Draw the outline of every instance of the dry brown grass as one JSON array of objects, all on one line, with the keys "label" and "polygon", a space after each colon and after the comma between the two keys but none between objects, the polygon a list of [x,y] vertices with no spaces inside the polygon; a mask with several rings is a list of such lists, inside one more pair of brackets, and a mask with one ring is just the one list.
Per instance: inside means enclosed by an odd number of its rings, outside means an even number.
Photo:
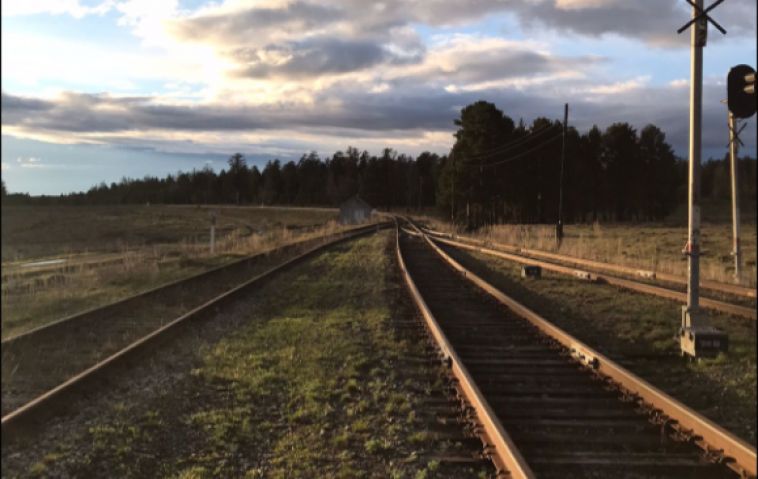
[{"label": "dry brown grass", "polygon": [[[451,224],[434,218],[422,217],[421,219],[434,229],[449,233],[455,233],[479,239],[521,247],[558,253],[581,258],[618,264],[685,276],[687,271],[687,259],[681,252],[687,238],[687,227],[659,224],[614,224],[566,225],[564,238],[559,247],[556,241],[554,225],[518,225],[508,224],[491,226],[473,233],[457,232]],[[728,283],[733,283],[734,261],[731,252],[731,225],[707,223],[702,225],[702,237],[701,278]],[[743,261],[741,284],[749,286],[756,286],[756,233],[755,224],[743,224],[741,237]]]},{"label": "dry brown grass", "polygon": [[[8,337],[58,318],[103,305],[169,282],[194,275],[241,258],[274,249],[295,242],[336,233],[346,228],[329,218],[333,213],[320,211],[310,216],[306,210],[277,210],[266,208],[254,212],[263,218],[256,224],[246,222],[243,226],[218,233],[214,251],[211,255],[207,237],[201,235],[178,237],[177,241],[149,244],[138,241],[134,244],[122,243],[117,250],[111,243],[104,252],[97,254],[98,262],[83,262],[94,255],[68,252],[54,256],[67,260],[65,269],[59,265],[34,271],[22,268],[4,268],[2,287],[2,338]],[[70,251],[70,242],[62,241],[58,252]],[[248,210],[237,209],[231,214],[251,216]],[[151,231],[161,231],[161,223],[152,221]],[[97,215],[85,208],[82,213],[92,215],[90,220],[97,222]],[[53,247],[48,243],[44,247],[52,253]],[[99,231],[96,223],[91,230]],[[207,211],[201,211],[197,214],[207,215]],[[66,238],[76,237],[74,232]],[[17,237],[26,234],[22,231]]]}]

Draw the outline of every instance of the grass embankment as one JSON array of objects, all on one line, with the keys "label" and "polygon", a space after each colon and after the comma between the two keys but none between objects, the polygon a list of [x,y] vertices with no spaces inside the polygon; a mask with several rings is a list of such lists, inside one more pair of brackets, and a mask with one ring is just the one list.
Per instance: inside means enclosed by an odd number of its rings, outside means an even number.
[{"label": "grass embankment", "polygon": [[[589,225],[565,225],[564,238],[559,248],[555,241],[555,225],[497,225],[471,233],[457,232],[466,236],[520,247],[552,252],[587,259],[606,262],[673,274],[685,277],[687,269],[687,259],[681,252],[687,240],[687,226],[674,226],[663,223],[657,224],[596,224]],[[730,253],[732,249],[732,232],[730,223],[703,223],[701,231],[701,248],[704,252],[701,258],[701,279],[733,283],[734,260]],[[756,230],[754,222],[743,224],[741,235],[741,247],[743,258],[742,284],[755,287],[756,283]],[[449,223],[423,218],[434,229],[447,232],[455,232]]]},{"label": "grass embankment", "polygon": [[410,321],[413,317],[406,305],[405,317],[397,318],[397,301],[404,293],[393,262],[389,231],[364,239],[339,245],[270,282],[233,311],[205,323],[202,328],[217,328],[181,337],[161,353],[152,371],[133,382],[127,380],[106,404],[92,409],[99,415],[94,419],[81,419],[77,425],[61,424],[40,441],[3,449],[3,476],[152,477],[190,478],[221,477],[269,477],[274,478],[353,477],[485,477],[491,470],[487,463],[453,467],[434,458],[436,453],[460,455],[462,444],[454,444],[455,435],[438,433],[439,424],[425,411],[434,398],[443,398],[440,366],[429,367],[428,352],[425,342],[397,327],[396,320]]},{"label": "grass embankment", "polygon": [[464,265],[547,319],[612,358],[616,358],[633,371],[680,400],[754,444],[756,440],[756,321],[713,312],[706,313],[711,324],[729,333],[730,348],[728,354],[693,362],[680,358],[678,342],[673,339],[681,323],[681,305],[672,301],[632,292],[608,285],[594,284],[543,270],[541,279],[521,278],[519,264],[479,253],[469,253],[449,247],[443,247]]},{"label": "grass embankment", "polygon": [[[213,254],[208,250],[207,238],[201,241],[188,235],[201,233],[207,235],[208,209],[192,207],[151,206],[147,207],[76,207],[44,209],[30,208],[9,208],[11,215],[3,220],[3,248],[25,247],[51,255],[70,251],[66,269],[51,269],[30,274],[19,268],[16,273],[3,275],[2,296],[2,337],[6,338],[66,316],[115,301],[172,281],[188,277],[247,256],[295,242],[337,232],[343,228],[332,221],[333,211],[264,208],[227,208],[219,210],[237,222],[244,221],[244,228],[219,221],[219,230],[226,228],[227,234],[220,234]],[[120,246],[109,258],[117,260],[104,264],[77,263],[78,259],[88,255],[79,255],[97,239],[101,254]],[[67,221],[77,219],[71,227],[66,227]],[[128,245],[127,241],[141,241]],[[154,243],[165,240],[169,243]]]}]

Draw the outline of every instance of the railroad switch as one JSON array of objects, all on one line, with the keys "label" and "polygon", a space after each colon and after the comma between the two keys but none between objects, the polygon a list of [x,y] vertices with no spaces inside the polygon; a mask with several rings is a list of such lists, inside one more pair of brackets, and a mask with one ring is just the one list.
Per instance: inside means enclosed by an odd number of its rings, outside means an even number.
[{"label": "railroad switch", "polygon": [[679,331],[679,336],[680,348],[682,356],[687,355],[694,357],[715,357],[721,352],[728,352],[728,335],[722,331],[707,324],[699,310],[695,311],[689,310],[686,306],[682,306],[682,326]]},{"label": "railroad switch", "polygon": [[521,277],[523,278],[530,277],[537,278],[537,279],[541,278],[541,267],[532,265],[521,265]]}]

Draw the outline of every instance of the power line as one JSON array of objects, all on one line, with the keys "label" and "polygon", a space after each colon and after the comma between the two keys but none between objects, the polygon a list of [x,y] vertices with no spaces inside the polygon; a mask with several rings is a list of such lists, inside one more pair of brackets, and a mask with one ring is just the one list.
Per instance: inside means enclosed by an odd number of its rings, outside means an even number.
[{"label": "power line", "polygon": [[561,133],[545,141],[531,149],[521,153],[509,158],[490,163],[482,164],[473,164],[465,165],[477,168],[483,168],[495,166],[507,163],[523,157],[538,150],[546,145],[563,136]]},{"label": "power line", "polygon": [[528,134],[527,136],[516,139],[508,143],[501,145],[490,150],[470,155],[466,155],[467,158],[474,159],[488,158],[500,154],[504,153],[514,148],[537,138],[547,132],[556,127],[556,125],[550,125],[538,129]]},{"label": "power line", "polygon": [[553,124],[549,126],[543,127],[528,134],[527,136],[519,138],[508,143],[494,148],[488,151],[478,153],[470,155],[466,155],[466,158],[474,160],[492,157],[493,156],[504,153],[515,148],[516,147],[535,139],[552,129],[557,128],[557,125]]}]

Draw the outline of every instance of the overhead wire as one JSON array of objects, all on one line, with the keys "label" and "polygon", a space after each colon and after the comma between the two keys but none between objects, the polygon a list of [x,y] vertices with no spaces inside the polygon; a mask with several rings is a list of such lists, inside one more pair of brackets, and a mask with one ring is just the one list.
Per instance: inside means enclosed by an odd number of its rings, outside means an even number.
[{"label": "overhead wire", "polygon": [[552,124],[551,125],[541,128],[529,133],[527,136],[519,138],[508,143],[483,152],[479,152],[472,155],[466,155],[466,158],[473,160],[492,157],[493,156],[504,153],[539,137],[550,130],[558,127],[558,125]]},{"label": "overhead wire", "polygon": [[476,168],[485,168],[499,165],[507,163],[521,158],[525,156],[538,150],[546,145],[563,136],[563,134],[561,133],[545,141],[526,151],[505,159],[494,162],[489,163],[485,163],[475,164],[471,163],[464,166],[468,166]]}]

